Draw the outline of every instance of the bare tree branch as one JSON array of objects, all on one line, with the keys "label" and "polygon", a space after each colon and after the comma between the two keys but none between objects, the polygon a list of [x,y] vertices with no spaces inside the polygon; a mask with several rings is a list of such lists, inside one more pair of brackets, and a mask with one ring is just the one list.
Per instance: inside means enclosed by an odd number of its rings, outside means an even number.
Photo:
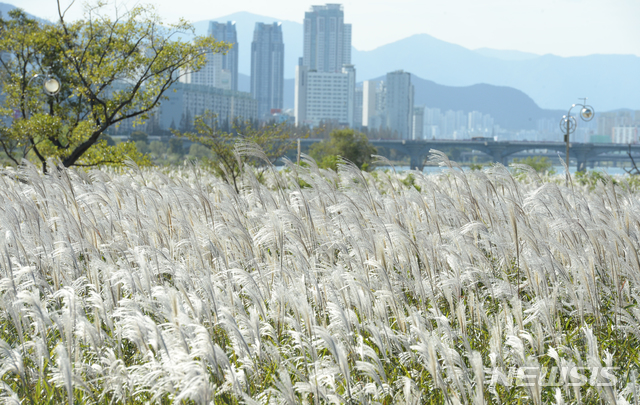
[{"label": "bare tree branch", "polygon": [[628,146],[628,155],[631,160],[632,164],[632,168],[628,169],[627,170],[624,166],[623,168],[628,174],[633,175],[640,175],[640,170],[637,166],[635,161],[631,153],[630,143]]}]

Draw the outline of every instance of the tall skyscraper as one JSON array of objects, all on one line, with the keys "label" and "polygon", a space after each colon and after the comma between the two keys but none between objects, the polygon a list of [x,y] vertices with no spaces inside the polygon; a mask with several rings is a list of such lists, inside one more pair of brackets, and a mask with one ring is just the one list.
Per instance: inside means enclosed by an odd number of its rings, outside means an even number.
[{"label": "tall skyscraper", "polygon": [[351,24],[344,24],[344,12],[341,4],[327,4],[323,6],[312,6],[311,10],[305,13],[304,26],[303,65],[318,72],[341,73],[343,65],[351,64]]},{"label": "tall skyscraper", "polygon": [[384,81],[363,81],[363,97],[362,120],[362,125],[370,129],[379,130],[385,128],[386,122],[386,86]]},{"label": "tall skyscraper", "polygon": [[414,106],[413,113],[413,134],[412,139],[416,140],[420,140],[424,139],[424,118],[425,106]]},{"label": "tall skyscraper", "polygon": [[376,82],[372,81],[363,81],[363,98],[362,125],[371,128],[373,125],[373,118],[376,114]]},{"label": "tall skyscraper", "polygon": [[362,121],[363,115],[363,87],[356,86],[355,93],[354,116],[353,122],[356,129],[361,129],[363,125]]},{"label": "tall skyscraper", "polygon": [[254,33],[253,41],[251,47],[251,92],[258,102],[258,114],[261,119],[269,116],[272,109],[283,109],[284,63],[284,47],[282,29],[280,23],[267,24],[261,23],[256,23]]},{"label": "tall skyscraper", "polygon": [[238,91],[238,46],[236,28],[235,22],[220,23],[211,21],[209,25],[209,36],[213,36],[216,40],[225,42],[233,45],[226,54],[216,54],[213,56],[219,55],[221,59],[220,63],[222,71],[227,71],[229,75],[229,90]]},{"label": "tall skyscraper", "polygon": [[473,111],[468,113],[468,128],[470,132],[481,132],[483,128],[483,116],[481,112],[475,111]]},{"label": "tall skyscraper", "polygon": [[414,88],[411,82],[411,74],[402,70],[391,72],[386,74],[386,127],[391,130],[396,132],[401,139],[410,139],[413,135],[413,115],[414,93]]},{"label": "tall skyscraper", "polygon": [[638,143],[638,126],[629,126],[625,127],[612,127],[612,135],[611,139],[613,143],[635,144]]},{"label": "tall skyscraper", "polygon": [[441,129],[442,115],[440,109],[436,108],[425,108],[425,113],[424,117],[425,125],[425,139],[435,139],[440,137],[441,133]]},{"label": "tall skyscraper", "polygon": [[484,132],[488,134],[492,134],[493,133],[494,125],[494,120],[492,116],[488,114],[484,114],[483,117],[483,128]]},{"label": "tall skyscraper", "polygon": [[296,70],[295,95],[295,107],[296,125],[306,124],[315,126],[326,120],[353,127],[356,121],[355,116],[356,93],[355,68],[350,64],[351,54],[351,24],[344,24],[344,13],[341,4],[327,4],[323,6],[312,6],[311,10],[305,13],[303,33],[304,34],[303,55]]},{"label": "tall skyscraper", "polygon": [[456,115],[455,111],[451,110],[447,110],[443,115],[442,126],[442,135],[447,139],[454,139],[454,135],[456,128]]}]

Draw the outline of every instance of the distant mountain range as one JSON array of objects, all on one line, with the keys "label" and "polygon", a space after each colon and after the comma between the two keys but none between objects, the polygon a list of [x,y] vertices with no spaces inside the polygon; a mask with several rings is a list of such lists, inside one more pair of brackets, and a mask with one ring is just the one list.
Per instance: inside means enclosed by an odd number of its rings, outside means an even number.
[{"label": "distant mountain range", "polygon": [[[394,70],[401,69],[446,86],[468,86],[483,83],[499,86],[508,86],[522,91],[533,99],[541,108],[566,110],[581,97],[587,97],[597,112],[623,108],[640,109],[640,57],[632,55],[594,55],[566,58],[553,55],[538,55],[524,52],[484,48],[472,50],[440,40],[426,34],[418,34],[368,51],[360,51],[354,48],[352,52],[352,61],[356,67],[358,81],[373,79]],[[269,23],[280,20],[245,12],[240,12],[213,19],[213,21],[236,21],[240,47],[240,71],[249,75],[250,53],[253,31],[256,21]],[[285,78],[293,78],[298,58],[302,55],[302,23],[282,20],[285,45]],[[207,33],[208,21],[195,22],[196,34],[203,35]]]},{"label": "distant mountain range", "polygon": [[513,50],[499,50],[488,48],[480,48],[473,51],[484,56],[503,60],[512,61],[528,60],[535,59],[541,55],[530,53]]},{"label": "distant mountain range", "polygon": [[[415,90],[415,105],[421,105],[431,108],[439,108],[443,114],[448,110],[469,112],[474,111],[479,111],[485,114],[490,114],[501,127],[512,130],[527,129],[535,129],[538,119],[548,118],[559,121],[567,110],[550,110],[540,108],[531,98],[521,91],[510,87],[481,84],[459,87],[441,85],[412,74],[411,80]],[[284,109],[294,108],[294,96],[295,86],[294,79],[285,79],[284,88]],[[239,74],[239,91],[249,91],[250,79],[249,75]],[[384,81],[387,77],[382,76],[372,79],[376,81]]]},{"label": "distant mountain range", "polygon": [[[15,6],[11,4],[5,3],[0,3],[0,12],[5,19],[8,15],[8,12],[18,7]],[[46,23],[50,22],[46,20],[35,16],[31,14],[27,13],[27,17],[33,18],[42,22],[48,22]]]},{"label": "distant mountain range", "polygon": [[10,4],[4,3],[0,3],[0,13],[2,13],[3,17],[6,17],[6,15],[8,12],[16,7]]},{"label": "distant mountain range", "polygon": [[460,87],[446,86],[412,75],[411,79],[415,89],[414,105],[422,105],[432,108],[439,108],[443,112],[449,110],[469,112],[474,111],[479,111],[485,114],[490,114],[501,127],[512,130],[525,129],[536,129],[538,119],[548,118],[560,120],[563,114],[563,110],[549,110],[540,108],[528,95],[521,91],[510,87],[481,84]]},{"label": "distant mountain range", "polygon": [[587,97],[597,111],[603,111],[624,108],[640,109],[640,57],[632,55],[594,55],[567,58],[551,55],[538,56],[510,51],[482,50],[474,51],[436,39],[426,34],[418,34],[367,52],[354,52],[352,59],[355,64],[358,78],[363,79],[380,76],[394,70],[401,69],[444,85],[453,86],[467,86],[480,83],[512,87],[525,92],[542,108],[567,109],[581,97]]},{"label": "distant mountain range", "polygon": [[[599,112],[623,108],[640,109],[640,57],[632,55],[594,55],[567,58],[551,55],[539,55],[517,51],[497,50],[486,48],[472,50],[440,40],[426,34],[418,34],[368,51],[360,51],[353,48],[351,61],[355,64],[358,81],[368,80],[383,76],[388,72],[400,69],[411,72],[416,78],[416,100],[420,99],[417,78],[424,78],[438,84],[461,97],[468,97],[466,92],[452,89],[482,84],[503,87],[507,86],[525,93],[539,108],[566,110],[581,97],[589,97],[588,102]],[[250,51],[255,22],[271,23],[280,20],[247,12],[240,12],[216,18],[210,21],[236,21],[239,44],[239,58],[240,72],[246,75],[250,74]],[[281,20],[285,45],[285,78],[293,78],[298,59],[302,54],[302,23]],[[207,35],[209,20],[194,22],[196,35]],[[289,93],[293,87],[289,80],[285,80],[285,94]],[[288,103],[289,96],[285,95],[285,106],[292,106],[294,102]],[[240,77],[240,88],[248,91],[248,86],[243,88],[243,79]],[[488,91],[489,87],[474,87],[474,91],[480,89]]]}]

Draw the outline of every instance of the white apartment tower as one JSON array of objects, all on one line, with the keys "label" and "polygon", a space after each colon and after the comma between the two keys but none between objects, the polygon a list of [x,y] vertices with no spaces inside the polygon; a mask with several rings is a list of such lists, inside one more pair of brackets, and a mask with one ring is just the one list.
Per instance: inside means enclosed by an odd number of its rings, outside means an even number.
[{"label": "white apartment tower", "polygon": [[219,53],[208,53],[206,56],[206,64],[198,71],[192,71],[188,72],[179,80],[184,83],[213,87],[231,91],[231,75],[229,71],[222,68],[223,64],[222,61],[223,55]]},{"label": "white apartment tower", "polygon": [[612,142],[615,143],[630,144],[634,144],[638,143],[638,127],[630,126],[623,127],[612,127]]},{"label": "white apartment tower", "polygon": [[186,72],[180,79],[181,83],[207,86],[227,90],[237,91],[238,71],[238,47],[235,22],[220,23],[211,21],[209,27],[209,36],[213,36],[216,40],[223,41],[234,45],[226,54],[220,53],[206,53],[206,64],[199,70]]},{"label": "white apartment tower", "polygon": [[363,81],[363,94],[362,125],[370,128],[374,125],[373,120],[376,115],[376,82],[372,81]]},{"label": "white apartment tower", "polygon": [[209,29],[208,34],[217,40],[232,44],[232,48],[228,50],[226,54],[216,54],[213,56],[220,57],[220,65],[222,70],[225,71],[229,81],[229,84],[221,87],[229,90],[238,91],[238,56],[239,54],[236,27],[236,23],[229,21],[226,23],[220,23],[212,21],[209,24]]},{"label": "white apartment tower", "polygon": [[484,126],[483,123],[483,114],[477,111],[473,111],[468,113],[468,128],[470,132],[480,132],[482,131]]},{"label": "white apartment tower", "polygon": [[323,6],[312,6],[311,10],[305,13],[304,26],[303,65],[319,72],[329,72],[338,73],[342,72],[342,67],[351,63],[351,24],[344,24],[344,12],[341,4],[327,4]]},{"label": "white apartment tower", "polygon": [[363,81],[363,96],[362,119],[362,125],[370,129],[379,130],[385,128],[386,122],[386,86],[384,81]]},{"label": "white apartment tower", "polygon": [[254,33],[253,41],[251,47],[251,92],[258,102],[258,113],[260,118],[263,119],[271,116],[271,110],[278,109],[282,109],[283,105],[284,71],[284,47],[282,29],[280,23],[267,24],[261,23],[256,23]]},{"label": "white apartment tower", "polygon": [[353,127],[355,123],[355,70],[353,65],[345,65],[340,73],[333,73],[312,71],[301,63],[296,67],[295,94],[295,115],[296,125],[303,125],[318,126],[324,121],[330,121],[340,125]]},{"label": "white apartment tower", "polygon": [[420,140],[424,139],[424,120],[425,106],[414,106],[413,111],[413,134],[412,139],[416,140]]},{"label": "white apartment tower", "polygon": [[356,86],[355,93],[354,116],[354,128],[361,129],[363,125],[362,121],[363,115],[363,88]]},{"label": "white apartment tower", "polygon": [[166,92],[168,99],[162,103],[158,109],[160,128],[167,129],[172,127],[177,128],[179,124],[192,124],[193,118],[208,111],[216,115],[220,123],[225,122],[231,123],[237,118],[243,121],[258,118],[257,109],[257,103],[250,93],[242,92],[236,92],[204,85],[178,83],[172,86],[173,91]]},{"label": "white apartment tower", "polygon": [[350,64],[351,56],[351,24],[344,24],[344,12],[341,4],[327,4],[323,6],[312,6],[311,10],[305,13],[303,33],[304,34],[303,55],[296,69],[295,92],[295,111],[296,125],[306,125],[317,126],[323,121],[332,121],[341,125],[355,126],[355,98],[356,86],[354,66]]},{"label": "white apartment tower", "polygon": [[411,82],[411,74],[402,70],[391,72],[386,74],[386,128],[397,133],[400,139],[411,139],[413,135],[413,118],[414,88]]}]

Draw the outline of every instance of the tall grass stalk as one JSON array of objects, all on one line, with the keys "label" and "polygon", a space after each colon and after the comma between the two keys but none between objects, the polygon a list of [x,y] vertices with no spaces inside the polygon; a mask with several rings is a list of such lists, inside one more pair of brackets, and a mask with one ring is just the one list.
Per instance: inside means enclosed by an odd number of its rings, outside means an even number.
[{"label": "tall grass stalk", "polygon": [[[0,393],[3,401],[29,403],[309,403],[430,404],[531,403],[638,403],[638,365],[640,361],[640,198],[633,181],[603,177],[593,183],[572,180],[568,189],[561,176],[543,176],[519,165],[519,175],[500,165],[468,173],[435,150],[431,160],[447,168],[440,174],[381,172],[365,173],[342,161],[337,172],[321,169],[308,156],[280,171],[271,168],[258,176],[247,167],[235,188],[196,165],[167,169],[142,169],[130,163],[128,168],[81,171],[63,169],[44,175],[31,165],[3,170],[0,182]],[[587,375],[585,384],[548,386],[554,367],[614,367],[615,383],[608,388],[602,376]],[[493,371],[524,367],[536,369],[539,377],[534,385],[496,383]],[[255,145],[241,144],[236,153],[262,158]]]}]

